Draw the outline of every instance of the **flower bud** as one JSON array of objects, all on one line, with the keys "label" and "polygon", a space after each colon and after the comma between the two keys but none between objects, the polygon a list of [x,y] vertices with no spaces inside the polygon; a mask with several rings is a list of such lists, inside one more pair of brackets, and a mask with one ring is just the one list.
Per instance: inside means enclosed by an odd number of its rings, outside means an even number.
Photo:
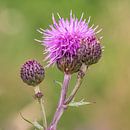
[{"label": "flower bud", "polygon": [[62,57],[63,58],[57,60],[57,66],[59,69],[60,70],[63,72],[65,72],[67,74],[71,74],[75,73],[79,71],[82,64],[80,60],[79,61],[78,56],[69,57],[71,56],[69,56],[66,56]]},{"label": "flower bud", "polygon": [[36,99],[40,100],[43,96],[42,92],[37,92],[35,95],[35,99]]},{"label": "flower bud", "polygon": [[21,73],[20,71],[21,77],[23,81],[24,82],[29,85],[32,86],[36,86],[43,81],[45,75],[44,68],[41,66],[43,65],[41,65],[35,60],[30,60],[26,62],[26,64],[25,62],[21,68]]},{"label": "flower bud", "polygon": [[82,61],[84,63],[88,66],[94,64],[98,62],[101,57],[102,52],[102,48],[99,42],[100,41],[98,41],[94,38],[88,41],[82,41],[79,49],[78,50],[78,55]]}]

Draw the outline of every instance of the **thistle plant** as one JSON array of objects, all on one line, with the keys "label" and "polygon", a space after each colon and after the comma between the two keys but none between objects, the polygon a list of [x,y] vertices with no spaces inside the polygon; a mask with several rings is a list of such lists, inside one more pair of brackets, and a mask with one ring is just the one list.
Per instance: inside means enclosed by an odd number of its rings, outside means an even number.
[{"label": "thistle plant", "polygon": [[[70,18],[68,19],[61,18],[59,14],[58,15],[59,19],[60,20],[56,21],[54,15],[52,14],[53,25],[50,25],[49,29],[43,29],[41,28],[37,31],[39,32],[43,35],[43,39],[41,40],[36,40],[39,42],[44,46],[44,53],[47,54],[45,60],[46,62],[47,60],[47,64],[45,67],[47,70],[51,65],[56,65],[59,70],[64,73],[64,79],[62,85],[60,82],[61,88],[61,90],[58,104],[55,112],[51,122],[48,125],[47,122],[43,100],[43,95],[38,86],[43,81],[45,72],[44,73],[44,69],[36,60],[32,60],[28,61],[22,66],[21,71],[21,77],[23,81],[29,85],[33,86],[35,93],[35,99],[37,99],[40,104],[42,112],[43,122],[43,126],[42,126],[37,122],[31,122],[23,117],[23,119],[32,124],[36,129],[45,130],[57,130],[57,126],[60,119],[66,109],[72,106],[76,106],[75,107],[88,104],[91,104],[91,102],[84,101],[84,99],[78,102],[75,102],[74,99],[75,96],[81,86],[83,80],[85,76],[86,72],[91,65],[97,63],[101,57],[102,55],[102,46],[100,43],[101,37],[98,38],[97,34],[101,31],[101,29],[97,31],[98,26],[94,27],[94,25],[93,24],[90,28],[89,26],[90,18],[89,16],[87,23],[85,18],[84,20],[83,17],[83,13],[79,20],[73,15],[71,10],[70,14]],[[69,90],[69,85],[71,78],[74,73],[78,74],[77,75],[77,79],[72,91],[69,96],[67,96],[68,88]]]}]

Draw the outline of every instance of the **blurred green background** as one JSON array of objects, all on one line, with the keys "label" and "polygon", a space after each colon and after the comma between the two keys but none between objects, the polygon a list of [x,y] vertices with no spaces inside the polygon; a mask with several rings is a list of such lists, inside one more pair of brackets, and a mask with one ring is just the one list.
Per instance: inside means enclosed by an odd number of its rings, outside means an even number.
[{"label": "blurred green background", "polygon": [[[83,98],[87,99],[91,101],[96,101],[96,104],[77,108],[70,108],[65,113],[59,124],[59,130],[130,130],[130,58],[130,0],[54,0],[0,0],[0,71],[0,130],[27,130],[31,129],[31,126],[22,120],[19,114],[21,112],[25,116],[31,120],[36,119],[40,121],[38,104],[33,100],[33,90],[22,82],[19,75],[20,66],[28,59],[36,59],[44,65],[43,58],[43,47],[38,43],[33,40],[36,38],[40,40],[42,36],[35,30],[39,28],[48,28],[48,25],[52,23],[51,17],[52,11],[55,15],[58,11],[62,17],[68,17],[71,8],[79,19],[83,11],[85,14],[85,18],[92,17],[90,24],[100,25],[103,30],[99,35],[103,37],[102,44],[106,47],[102,58],[98,64],[92,66],[89,70],[82,86],[75,100],[79,100]],[[54,67],[46,70],[46,77],[44,81],[40,86],[44,93],[48,120],[50,121],[55,111],[58,99],[60,88],[55,85],[53,81],[55,80],[62,81],[64,75]],[[75,75],[71,83],[73,84],[75,80]]]}]

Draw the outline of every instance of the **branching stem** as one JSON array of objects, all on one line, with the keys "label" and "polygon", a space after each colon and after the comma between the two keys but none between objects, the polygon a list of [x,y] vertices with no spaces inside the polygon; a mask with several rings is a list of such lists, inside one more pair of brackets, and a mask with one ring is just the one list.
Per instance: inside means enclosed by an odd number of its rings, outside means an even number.
[{"label": "branching stem", "polygon": [[84,64],[83,64],[78,74],[76,84],[73,90],[72,91],[72,92],[68,98],[66,98],[68,88],[70,79],[71,79],[71,75],[66,74],[64,75],[64,79],[63,83],[60,97],[57,109],[55,113],[52,121],[48,129],[46,130],[55,130],[57,129],[57,125],[63,113],[68,106],[68,105],[73,99],[77,92],[80,87],[83,80],[83,78],[85,75],[87,68],[88,67]]},{"label": "branching stem", "polygon": [[70,95],[66,100],[65,103],[66,105],[70,103],[73,99],[80,87],[83,81],[83,76],[84,78],[87,68],[87,66],[83,64],[78,74],[77,79],[75,86]]},{"label": "branching stem", "polygon": [[67,74],[64,75],[64,79],[63,83],[60,97],[57,109],[55,113],[51,124],[50,123],[50,127],[46,130],[56,130],[57,126],[58,123],[65,109],[65,107],[64,103],[66,99],[66,96],[69,84],[70,78],[71,80],[71,75]]}]

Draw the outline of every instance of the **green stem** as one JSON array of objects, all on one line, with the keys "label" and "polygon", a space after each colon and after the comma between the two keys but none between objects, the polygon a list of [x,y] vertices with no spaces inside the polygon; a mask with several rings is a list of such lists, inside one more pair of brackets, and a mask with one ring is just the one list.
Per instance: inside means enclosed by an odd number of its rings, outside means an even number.
[{"label": "green stem", "polygon": [[[47,128],[47,122],[45,109],[44,105],[44,101],[42,97],[39,99],[38,99],[41,109],[42,114],[43,126],[45,129],[46,130]],[[41,93],[39,86],[37,86],[34,88],[35,94],[36,94],[40,92]]]},{"label": "green stem", "polygon": [[40,104],[43,117],[43,122],[44,124],[42,125],[45,125],[45,130],[47,129],[47,122],[45,109],[42,97],[39,102]]}]

